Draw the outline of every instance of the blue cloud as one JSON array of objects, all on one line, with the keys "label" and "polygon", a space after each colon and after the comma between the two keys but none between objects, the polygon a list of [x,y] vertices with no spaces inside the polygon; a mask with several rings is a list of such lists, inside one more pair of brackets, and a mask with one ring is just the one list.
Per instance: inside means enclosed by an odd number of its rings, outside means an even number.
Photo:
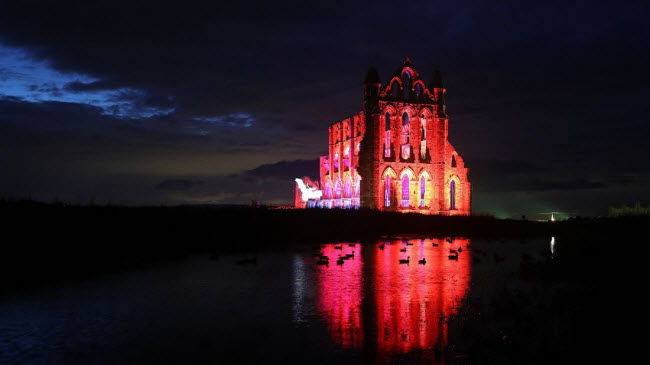
[{"label": "blue cloud", "polygon": [[237,127],[241,127],[246,128],[251,127],[255,121],[255,119],[252,115],[245,113],[230,113],[232,114],[223,115],[196,117],[192,118],[193,121],[206,123],[215,125],[220,126]]},{"label": "blue cloud", "polygon": [[56,70],[46,61],[34,59],[24,50],[0,45],[0,64],[4,66],[0,67],[0,95],[7,97],[12,97],[29,102],[62,102],[84,104],[101,108],[104,114],[120,118],[144,118],[168,115],[175,111],[173,100],[171,96],[161,102],[152,99],[147,91],[128,87],[121,87],[91,76],[72,72],[64,72]]}]

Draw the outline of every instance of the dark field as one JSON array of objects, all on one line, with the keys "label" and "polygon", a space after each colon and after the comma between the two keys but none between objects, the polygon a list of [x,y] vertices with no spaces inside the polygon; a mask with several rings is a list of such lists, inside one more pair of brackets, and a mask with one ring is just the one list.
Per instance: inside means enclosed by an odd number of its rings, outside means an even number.
[{"label": "dark field", "polygon": [[[190,253],[205,252],[212,253],[285,249],[290,247],[323,242],[373,240],[382,236],[409,234],[470,237],[518,238],[551,236],[551,226],[546,223],[500,220],[489,217],[448,217],[367,211],[331,210],[274,210],[261,208],[192,206],[178,207],[71,206],[60,204],[46,204],[30,202],[6,202],[0,205],[6,239],[3,245],[3,268],[13,273],[10,281],[2,284],[22,286],[23,281],[37,281],[92,271],[116,268],[158,259],[183,257]],[[237,241],[245,241],[247,245],[237,245]]]},{"label": "dark field", "polygon": [[[318,362],[467,363],[557,363],[574,359],[578,361],[605,360],[620,362],[635,351],[635,336],[628,326],[641,326],[638,299],[645,287],[641,251],[648,238],[649,219],[645,217],[575,219],[552,223],[500,220],[489,217],[445,217],[382,213],[367,211],[274,210],[228,207],[85,207],[27,202],[5,202],[0,205],[3,214],[2,267],[2,293],[8,297],[22,292],[35,293],[56,283],[71,285],[103,275],[175,263],[187,266],[197,254],[232,265],[246,258],[253,268],[264,269],[265,257],[288,257],[297,253],[310,258],[309,251],[321,243],[358,242],[364,251],[363,259],[369,263],[375,262],[376,245],[384,236],[433,237],[466,237],[479,249],[472,253],[472,284],[452,315],[448,319],[448,340],[430,348],[415,350],[392,357],[349,353]],[[304,362],[309,350],[287,350],[285,362]],[[552,251],[538,247],[540,241],[549,242],[552,236],[556,243]],[[480,277],[494,272],[501,273],[486,282]],[[483,294],[482,286],[489,286],[489,294]],[[190,359],[200,359],[201,351]]]}]

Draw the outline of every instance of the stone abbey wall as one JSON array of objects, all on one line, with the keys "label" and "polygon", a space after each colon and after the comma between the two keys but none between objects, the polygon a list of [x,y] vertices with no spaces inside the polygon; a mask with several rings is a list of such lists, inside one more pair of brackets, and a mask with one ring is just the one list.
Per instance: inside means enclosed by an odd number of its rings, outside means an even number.
[{"label": "stone abbey wall", "polygon": [[296,188],[296,207],[351,208],[365,207],[373,209],[431,214],[465,215],[471,212],[471,187],[464,161],[447,139],[449,122],[444,101],[445,89],[439,72],[435,70],[433,79],[427,87],[407,57],[388,83],[382,86],[377,70],[370,69],[364,83],[363,111],[332,125],[328,128],[329,154],[320,158],[320,182],[311,184],[321,189],[322,197],[308,202],[300,199],[302,193]]}]

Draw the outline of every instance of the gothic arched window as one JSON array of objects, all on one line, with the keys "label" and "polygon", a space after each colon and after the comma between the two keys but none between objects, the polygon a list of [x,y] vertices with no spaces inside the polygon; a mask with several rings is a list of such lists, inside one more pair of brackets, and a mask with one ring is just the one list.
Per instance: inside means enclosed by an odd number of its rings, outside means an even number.
[{"label": "gothic arched window", "polygon": [[339,181],[338,180],[335,182],[334,189],[334,198],[336,199],[340,199],[341,197],[341,186]]},{"label": "gothic arched window", "polygon": [[426,182],[424,176],[422,176],[420,180],[420,207],[424,207],[425,205]]},{"label": "gothic arched window", "polygon": [[392,85],[391,86],[391,90],[392,96],[395,100],[396,99],[398,98],[399,90],[399,85],[397,81],[394,81]]},{"label": "gothic arched window", "polygon": [[389,207],[390,205],[390,192],[391,178],[389,174],[386,174],[385,177],[385,194],[384,198],[385,202],[384,205],[385,207]]},{"label": "gothic arched window", "polygon": [[325,185],[324,193],[325,197],[325,199],[331,199],[332,197],[332,191],[331,184],[328,180]]},{"label": "gothic arched window", "polygon": [[385,143],[385,151],[384,156],[386,157],[390,157],[391,134],[391,126],[390,113],[387,112],[385,115],[385,133],[384,137]]},{"label": "gothic arched window", "polygon": [[404,174],[402,178],[402,207],[408,207],[410,202],[409,178],[408,174]]},{"label": "gothic arched window", "polygon": [[451,163],[451,167],[457,167],[457,163],[456,160],[455,155],[452,155]]},{"label": "gothic arched window", "polygon": [[411,98],[411,75],[409,71],[405,71],[403,77],[403,78],[404,98],[408,100],[409,99]]},{"label": "gothic arched window", "polygon": [[403,159],[408,159],[410,156],[410,121],[408,113],[404,112],[402,120],[401,141],[401,155]]},{"label": "gothic arched window", "polygon": [[343,198],[351,198],[352,196],[352,187],[351,180],[347,179],[345,183],[344,188],[343,194],[344,194]]},{"label": "gothic arched window", "polygon": [[450,195],[450,210],[454,210],[456,209],[455,205],[455,201],[456,195],[455,197],[456,191],[455,182],[452,180],[450,184],[450,189],[449,193]]},{"label": "gothic arched window", "polygon": [[418,83],[415,88],[415,96],[417,100],[419,100],[421,96],[422,90],[421,85]]}]

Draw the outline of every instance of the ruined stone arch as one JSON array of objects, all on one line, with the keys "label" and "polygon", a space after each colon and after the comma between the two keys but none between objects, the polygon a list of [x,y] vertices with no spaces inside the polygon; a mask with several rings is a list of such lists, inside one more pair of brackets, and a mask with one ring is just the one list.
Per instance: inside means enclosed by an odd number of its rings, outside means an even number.
[{"label": "ruined stone arch", "polygon": [[415,189],[416,186],[415,175],[412,169],[407,167],[401,171],[399,175],[398,185],[398,190],[401,208],[407,208],[415,206],[416,199],[417,195]]},{"label": "ruined stone arch", "polygon": [[344,120],[343,125],[343,140],[348,140],[351,135],[352,127],[351,129],[352,123],[352,118],[350,119],[348,119]]},{"label": "ruined stone arch", "polygon": [[345,178],[343,186],[343,198],[352,198],[353,194],[353,188],[352,179],[348,176],[349,177]]},{"label": "ruined stone arch", "polygon": [[417,116],[418,114],[416,110],[412,106],[408,105],[405,106],[399,109],[399,111],[398,115],[399,115],[401,119],[403,115],[406,112],[411,120]]},{"label": "ruined stone arch", "polygon": [[389,84],[389,89],[393,84],[393,82],[397,82],[398,83],[400,88],[402,87],[402,82],[401,77],[397,76],[395,76],[389,81],[388,86]]},{"label": "ruined stone arch", "polygon": [[399,98],[402,94],[402,81],[397,77],[395,77],[389,82],[388,87],[388,91],[393,98]]},{"label": "ruined stone arch", "polygon": [[424,168],[422,168],[419,173],[418,176],[418,180],[421,177],[425,177],[426,180],[431,180],[432,178],[430,173]]},{"label": "ruined stone arch", "polygon": [[432,111],[427,107],[422,107],[419,112],[420,119],[421,118],[431,118],[433,115]]},{"label": "ruined stone arch", "polygon": [[403,96],[405,100],[408,100],[412,98],[413,83],[414,75],[413,71],[408,69],[409,68],[404,68],[401,73],[401,77],[403,81]]},{"label": "ruined stone arch", "polygon": [[390,113],[392,117],[396,115],[397,115],[397,111],[395,107],[393,105],[389,104],[387,104],[384,108],[383,113],[385,116],[385,113]]},{"label": "ruined stone arch", "polygon": [[324,182],[323,183],[323,194],[325,199],[332,199],[333,195],[332,190],[332,181],[330,177],[326,177]]},{"label": "ruined stone arch", "polygon": [[342,187],[341,180],[338,178],[336,178],[334,182],[333,189],[333,198],[336,199],[340,199],[342,196]]},{"label": "ruined stone arch", "polygon": [[[384,123],[384,128],[381,130],[388,130],[393,128],[396,124],[394,121],[396,120],[397,112],[397,111],[394,106],[390,105],[386,105],[381,115],[382,122]],[[391,124],[390,128],[386,128],[385,120],[386,114],[389,114],[391,120]]]},{"label": "ruined stone arch", "polygon": [[415,85],[420,84],[422,88],[422,91],[423,93],[426,88],[426,87],[424,83],[421,79],[420,79],[413,81],[413,87],[415,87]]},{"label": "ruined stone arch", "polygon": [[400,77],[403,78],[404,74],[404,73],[408,71],[410,74],[412,80],[418,73],[412,68],[408,66],[404,66],[406,67],[403,67],[400,73]]},{"label": "ruined stone arch", "polygon": [[399,178],[401,179],[405,173],[406,174],[409,176],[409,179],[414,180],[416,175],[410,167],[406,167],[400,171]]},{"label": "ruined stone arch", "polygon": [[382,173],[382,177],[386,176],[388,173],[391,177],[396,178],[397,178],[397,174],[393,168],[389,166],[390,167],[386,167]]},{"label": "ruined stone arch", "polygon": [[401,123],[399,123],[399,155],[402,160],[408,160],[412,155],[411,151],[411,147],[413,132],[413,125],[417,123],[412,123],[413,119],[416,118],[417,114],[413,108],[409,106],[404,106],[406,107],[401,108],[399,114]]},{"label": "ruined stone arch", "polygon": [[431,207],[434,196],[434,188],[432,178],[430,174],[427,170],[423,168],[418,175],[416,182],[417,189],[416,193],[418,194],[417,198],[418,206],[422,208],[427,207]]},{"label": "ruined stone arch", "polygon": [[[455,174],[450,175],[446,182],[444,187],[445,205],[445,210],[453,211],[458,211],[463,209],[462,202],[462,193],[463,195],[462,187],[459,176]],[[451,197],[452,187],[456,196]]]},{"label": "ruined stone arch", "polygon": [[[397,208],[396,185],[397,175],[395,171],[391,167],[387,167],[382,173],[381,178],[379,185],[379,192],[381,199],[381,206],[385,208],[392,209]],[[386,184],[387,180],[389,183],[388,187]]]}]

